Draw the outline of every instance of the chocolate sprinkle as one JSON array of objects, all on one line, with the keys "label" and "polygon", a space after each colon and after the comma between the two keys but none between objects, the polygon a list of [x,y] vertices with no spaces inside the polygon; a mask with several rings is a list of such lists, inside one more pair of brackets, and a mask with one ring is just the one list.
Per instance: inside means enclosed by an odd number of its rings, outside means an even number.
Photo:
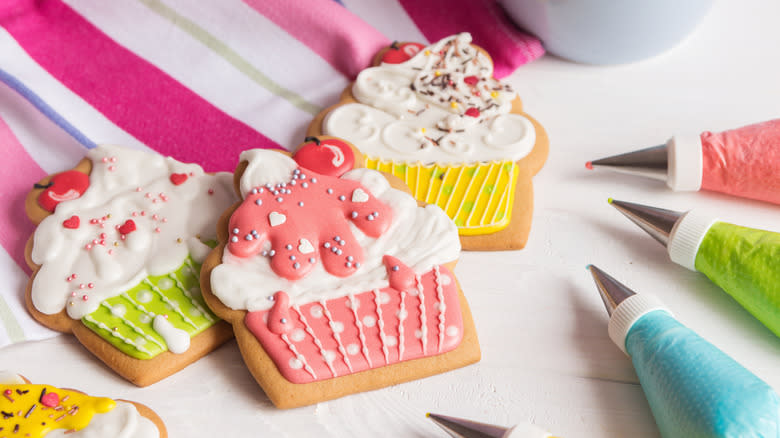
[{"label": "chocolate sprinkle", "polygon": [[12,413],[7,412],[3,411],[0,411],[0,413],[3,417],[3,419],[6,419],[14,417],[14,414]]}]

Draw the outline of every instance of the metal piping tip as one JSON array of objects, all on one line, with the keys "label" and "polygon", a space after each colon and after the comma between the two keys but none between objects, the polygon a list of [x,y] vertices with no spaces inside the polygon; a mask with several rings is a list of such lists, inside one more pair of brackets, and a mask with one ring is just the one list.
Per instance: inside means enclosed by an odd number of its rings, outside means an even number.
[{"label": "metal piping tip", "polygon": [[685,213],[648,206],[639,204],[616,200],[609,198],[608,202],[625,216],[645,231],[652,237],[666,247],[667,247],[672,232],[676,224]]},{"label": "metal piping tip", "polygon": [[442,429],[452,437],[457,438],[501,438],[506,434],[509,429],[503,427],[452,417],[430,413],[425,415],[432,420]]},{"label": "metal piping tip", "polygon": [[610,317],[614,311],[623,301],[636,293],[602,270],[591,264],[586,267],[591,273],[600,295]]},{"label": "metal piping tip", "polygon": [[668,149],[666,144],[643,149],[636,151],[603,158],[598,160],[590,161],[586,163],[586,168],[590,169],[597,168],[605,168],[616,172],[642,176],[662,181],[667,181],[668,177]]}]

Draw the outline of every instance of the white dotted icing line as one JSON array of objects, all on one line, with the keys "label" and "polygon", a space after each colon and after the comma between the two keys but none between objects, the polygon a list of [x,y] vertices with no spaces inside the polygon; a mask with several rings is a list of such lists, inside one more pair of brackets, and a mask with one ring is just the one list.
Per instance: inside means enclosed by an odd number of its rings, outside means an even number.
[{"label": "white dotted icing line", "polygon": [[439,266],[435,264],[434,269],[434,279],[436,288],[438,303],[439,312],[438,317],[439,322],[438,326],[439,334],[439,339],[438,352],[441,353],[443,345],[444,334],[445,326],[445,316],[446,304],[444,303],[443,288],[440,279],[440,273]]},{"label": "white dotted icing line", "polygon": [[106,307],[110,311],[111,311],[113,316],[118,317],[123,323],[129,327],[136,333],[144,337],[145,339],[154,343],[159,347],[164,350],[168,349],[154,338],[131,322],[130,320],[122,316],[120,316],[114,313],[112,306],[105,301],[101,302],[101,306]]},{"label": "white dotted icing line", "polygon": [[338,351],[342,354],[343,359],[349,370],[351,374],[354,372],[342,342],[339,333],[335,329],[335,324],[332,318],[332,315],[328,309],[324,300],[320,300],[319,302],[323,309],[325,315],[328,320],[328,323],[331,329],[334,338],[337,342],[338,347]]},{"label": "white dotted icing line", "polygon": [[[321,342],[316,335],[312,328],[308,323],[303,313],[300,309],[298,305],[293,305],[292,307],[299,317],[299,320],[303,323],[305,331],[312,337],[315,344],[319,349],[321,356],[325,357],[325,351],[323,346]],[[338,375],[333,367],[329,361],[325,361],[333,377],[337,377]]]},{"label": "white dotted icing line", "polygon": [[177,313],[183,320],[197,330],[198,327],[192,320],[185,315],[178,306],[174,304],[172,300],[171,300],[163,294],[163,292],[147,279],[144,279],[143,282],[159,295],[163,301],[171,307],[173,311]]},{"label": "white dotted icing line", "polygon": [[[190,301],[193,307],[199,310],[204,317],[208,322],[214,322],[214,319],[210,316],[208,311],[204,308],[200,304],[191,294],[184,286],[183,284],[175,273],[176,272],[171,272],[168,276],[173,279],[176,285]],[[192,272],[195,270],[191,267],[189,259],[188,258],[185,263],[186,263]]]},{"label": "white dotted icing line", "polygon": [[405,349],[404,342],[404,328],[403,323],[406,318],[405,300],[406,292],[401,290],[398,317],[399,320],[398,325],[399,340],[398,341],[399,361],[403,361],[403,354]]},{"label": "white dotted icing line", "polygon": [[419,308],[420,310],[420,323],[422,336],[421,337],[423,352],[423,354],[427,354],[427,318],[425,305],[424,298],[424,288],[422,284],[421,279],[419,275],[415,275],[418,294],[420,302]]},{"label": "white dotted icing line", "polygon": [[361,342],[362,349],[361,350],[363,354],[367,361],[369,368],[373,368],[372,362],[369,356],[368,349],[366,343],[366,339],[360,319],[357,312],[357,307],[354,294],[349,294],[348,297],[355,320],[355,325],[357,326],[359,334],[359,338]]},{"label": "white dotted icing line", "polygon": [[142,312],[151,319],[149,321],[153,320],[156,315],[155,313],[149,311],[141,304],[132,299],[127,293],[128,292],[123,292],[120,296],[124,298],[129,302],[138,310]]},{"label": "white dotted icing line", "polygon": [[141,346],[138,345],[129,339],[123,336],[117,331],[111,330],[105,323],[95,320],[92,316],[88,315],[83,318],[87,321],[97,326],[101,329],[108,331],[112,336],[119,339],[124,343],[133,347],[139,351],[146,354],[151,356],[153,354]]},{"label": "white dotted icing line", "polygon": [[377,324],[379,328],[380,335],[380,339],[382,343],[382,349],[384,356],[385,360],[385,364],[389,364],[389,353],[386,342],[386,335],[384,331],[384,321],[383,319],[380,301],[380,293],[378,289],[374,289],[374,299],[376,307],[377,319]]},{"label": "white dotted icing line", "polygon": [[316,380],[317,378],[316,374],[311,366],[307,362],[304,356],[298,352],[294,345],[290,342],[286,334],[282,333],[281,338],[287,345],[289,349],[294,355],[297,360],[301,361],[303,365],[305,370],[312,376],[312,378]]}]

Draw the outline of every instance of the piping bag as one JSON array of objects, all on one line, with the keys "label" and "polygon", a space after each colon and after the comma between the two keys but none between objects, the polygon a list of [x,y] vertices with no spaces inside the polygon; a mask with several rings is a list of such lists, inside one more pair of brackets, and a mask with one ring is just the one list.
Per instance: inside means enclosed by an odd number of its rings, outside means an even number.
[{"label": "piping bag", "polygon": [[776,335],[780,337],[780,233],[744,227],[719,221],[698,211],[678,212],[610,199],[609,203],[667,248],[671,260],[691,270],[699,271],[720,287]]},{"label": "piping bag", "polygon": [[697,191],[702,189],[780,204],[780,118],[718,133],[705,132],[697,136],[683,135],[673,137],[664,144],[636,151],[587,162],[586,168],[605,168],[619,172],[640,175],[664,181],[675,191]]},{"label": "piping bag", "polygon": [[638,294],[591,264],[589,268],[610,317],[608,331],[610,338],[631,359],[661,435],[665,437],[780,437],[780,399],[771,387],[722,351],[682,324],[654,296]]}]

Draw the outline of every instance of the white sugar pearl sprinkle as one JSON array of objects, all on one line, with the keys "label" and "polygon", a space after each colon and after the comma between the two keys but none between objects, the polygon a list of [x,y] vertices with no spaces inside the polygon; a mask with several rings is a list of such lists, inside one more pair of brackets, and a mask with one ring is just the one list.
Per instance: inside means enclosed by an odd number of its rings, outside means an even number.
[{"label": "white sugar pearl sprinkle", "polygon": [[239,240],[237,236],[232,236],[231,241],[232,242],[238,242],[238,240]]},{"label": "white sugar pearl sprinkle", "polygon": [[262,205],[262,201],[261,199],[257,199],[255,202],[255,204],[259,206]]}]

